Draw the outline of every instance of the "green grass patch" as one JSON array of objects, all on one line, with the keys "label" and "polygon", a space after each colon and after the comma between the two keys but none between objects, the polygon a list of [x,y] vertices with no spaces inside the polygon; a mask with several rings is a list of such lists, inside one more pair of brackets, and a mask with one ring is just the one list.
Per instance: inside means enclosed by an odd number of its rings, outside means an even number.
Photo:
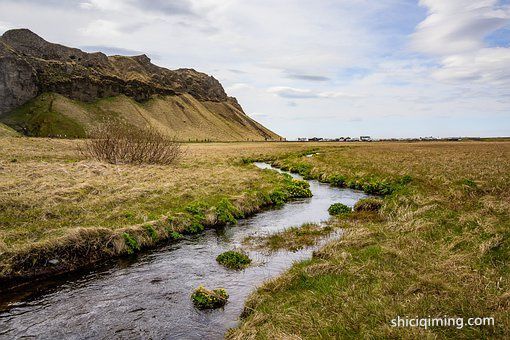
[{"label": "green grass patch", "polygon": [[227,303],[229,296],[225,289],[221,288],[210,290],[200,285],[191,295],[191,299],[196,308],[201,309],[213,309],[218,308],[223,306]]},{"label": "green grass patch", "polygon": [[139,245],[138,242],[135,237],[134,237],[128,233],[123,233],[122,236],[124,240],[128,250],[128,254],[132,254],[141,249]]},{"label": "green grass patch", "polygon": [[245,268],[251,264],[251,260],[247,254],[243,252],[231,250],[223,253],[217,256],[216,261],[222,265],[228,268],[233,269],[241,269]]},{"label": "green grass patch", "polygon": [[54,94],[47,93],[41,95],[2,117],[2,121],[6,124],[25,135],[29,136],[40,137],[77,138],[82,138],[86,137],[86,133],[84,129],[79,123],[74,120],[55,110],[53,107]]},{"label": "green grass patch", "polygon": [[328,209],[329,214],[332,215],[338,215],[347,214],[352,212],[352,209],[344,204],[340,203],[333,203]]}]

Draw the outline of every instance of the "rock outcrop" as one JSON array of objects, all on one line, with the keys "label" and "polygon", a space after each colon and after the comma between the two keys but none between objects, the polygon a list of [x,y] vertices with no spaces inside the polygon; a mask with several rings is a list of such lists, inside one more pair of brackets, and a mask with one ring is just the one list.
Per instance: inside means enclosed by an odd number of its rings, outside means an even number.
[{"label": "rock outcrop", "polygon": [[[146,55],[134,56],[108,56],[100,52],[88,53],[78,49],[48,42],[28,29],[16,29],[5,32],[0,38],[0,119],[22,105],[45,93],[55,93],[70,99],[83,102],[93,102],[103,98],[123,95],[131,98],[138,102],[144,102],[156,96],[170,96],[189,95],[201,103],[221,103],[240,114],[245,115],[236,98],[228,97],[219,81],[209,75],[190,69],[171,70],[154,65]],[[264,139],[281,139],[279,136],[261,126],[260,136]]]}]

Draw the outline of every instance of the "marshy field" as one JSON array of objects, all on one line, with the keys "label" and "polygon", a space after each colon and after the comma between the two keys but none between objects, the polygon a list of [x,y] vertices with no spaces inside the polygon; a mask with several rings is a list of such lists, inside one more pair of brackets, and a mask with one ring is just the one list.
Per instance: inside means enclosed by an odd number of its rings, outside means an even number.
[{"label": "marshy field", "polygon": [[[296,262],[287,271],[266,281],[247,298],[238,324],[225,334],[230,339],[261,338],[332,338],[336,337],[457,338],[503,337],[510,332],[510,141],[329,143],[261,142],[247,143],[186,143],[179,161],[171,165],[115,165],[91,159],[82,153],[83,140],[0,137],[0,281],[2,285],[2,310],[11,309],[10,292],[27,289],[24,283],[91,266],[114,257],[133,257],[171,242],[177,243],[204,230],[234,224],[259,212],[277,208],[309,196],[307,185],[276,172],[255,167],[252,162],[262,161],[310,180],[374,196],[379,203],[333,216],[322,224],[298,225],[266,235],[249,237],[236,246],[247,249],[266,248],[270,253],[286,249],[292,251],[317,245],[329,235],[336,234],[314,250],[310,258]],[[391,320],[397,317],[494,317],[494,325],[455,327],[392,327]]]}]

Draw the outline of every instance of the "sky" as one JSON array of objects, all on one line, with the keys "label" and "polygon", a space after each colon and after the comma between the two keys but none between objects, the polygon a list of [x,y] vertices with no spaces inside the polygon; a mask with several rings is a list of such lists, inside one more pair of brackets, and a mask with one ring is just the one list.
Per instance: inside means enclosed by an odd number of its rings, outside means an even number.
[{"label": "sky", "polygon": [[135,55],[145,53],[158,65],[172,69],[192,68],[212,75],[220,81],[229,95],[237,97],[247,114],[274,131],[290,139],[301,137],[336,137],[369,135],[375,138],[432,136],[437,137],[462,136],[510,136],[510,0],[379,0],[375,1],[363,0],[260,0],[254,1],[232,0],[0,0],[0,33],[12,28],[28,28],[49,41],[80,48],[86,51],[101,51],[107,54]]}]

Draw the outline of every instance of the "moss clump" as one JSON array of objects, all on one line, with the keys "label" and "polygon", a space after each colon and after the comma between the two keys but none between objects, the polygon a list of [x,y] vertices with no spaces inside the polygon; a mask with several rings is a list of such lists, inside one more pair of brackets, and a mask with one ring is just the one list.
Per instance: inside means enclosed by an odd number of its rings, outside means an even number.
[{"label": "moss clump", "polygon": [[251,260],[247,254],[243,252],[237,251],[228,251],[221,254],[217,256],[216,261],[222,265],[228,268],[233,269],[241,269],[247,267],[251,262]]},{"label": "moss clump", "polygon": [[218,308],[224,306],[228,300],[229,296],[225,289],[221,288],[210,290],[200,285],[193,293],[191,296],[191,299],[196,308],[201,309],[209,309]]},{"label": "moss clump", "polygon": [[178,232],[174,231],[172,231],[169,236],[170,236],[171,239],[176,240],[182,239],[184,236]]},{"label": "moss clump", "polygon": [[205,228],[201,223],[195,220],[192,220],[185,228],[183,231],[184,234],[196,234],[202,232]]},{"label": "moss clump", "polygon": [[280,190],[275,190],[269,194],[269,198],[272,204],[276,206],[280,206],[284,204],[288,198],[288,195],[284,192]]},{"label": "moss clump", "polygon": [[193,216],[196,220],[201,221],[205,219],[205,214],[208,208],[208,205],[203,202],[200,201],[192,203],[185,208],[186,211]]},{"label": "moss clump", "polygon": [[149,236],[150,236],[152,240],[156,241],[160,238],[159,237],[156,231],[152,225],[147,225],[143,227]]},{"label": "moss clump", "polygon": [[236,207],[227,199],[223,198],[218,204],[216,208],[217,214],[217,218],[220,223],[227,224],[237,224],[237,218],[244,217],[240,210]]},{"label": "moss clump", "polygon": [[379,211],[383,204],[383,200],[376,198],[366,198],[358,201],[354,206],[354,210],[357,211]]},{"label": "moss clump", "polygon": [[334,174],[335,175],[331,175],[327,180],[331,185],[338,187],[344,187],[346,183],[346,177],[342,175]]},{"label": "moss clump", "polygon": [[128,254],[132,254],[136,251],[140,250],[140,247],[136,239],[128,233],[123,233],[122,236],[124,240],[127,247],[127,252]]},{"label": "moss clump", "polygon": [[310,189],[309,188],[309,183],[305,181],[293,179],[286,183],[286,191],[288,192],[288,196],[291,198],[301,198],[312,197],[312,193]]},{"label": "moss clump", "polygon": [[328,209],[329,214],[332,215],[348,214],[349,213],[353,210],[352,209],[344,204],[340,203],[333,203]]}]

